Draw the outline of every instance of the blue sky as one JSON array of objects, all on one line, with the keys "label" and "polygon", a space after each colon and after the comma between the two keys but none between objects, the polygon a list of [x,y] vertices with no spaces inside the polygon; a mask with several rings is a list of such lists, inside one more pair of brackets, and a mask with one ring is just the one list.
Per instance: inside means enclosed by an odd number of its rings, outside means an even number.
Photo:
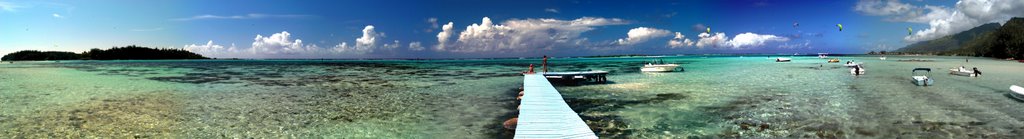
[{"label": "blue sky", "polygon": [[[1021,16],[1021,1],[1005,0],[980,1],[974,0],[896,1],[892,0],[826,1],[709,0],[705,1],[476,1],[462,0],[418,1],[379,0],[373,1],[187,1],[129,1],[113,0],[91,1],[20,1],[0,0],[0,49],[0,54],[23,50],[84,51],[93,48],[105,48],[135,44],[148,47],[182,48],[208,56],[224,58],[458,58],[485,57],[522,57],[546,55],[569,56],[626,54],[769,53],[862,53],[874,50],[893,50],[914,42],[931,39],[965,30],[984,23],[1003,22],[1013,16]],[[907,35],[907,26],[915,29],[915,35]],[[987,11],[975,11],[986,6],[998,8]],[[835,24],[843,24],[845,30],[839,31]],[[491,24],[485,24],[485,16]]]}]

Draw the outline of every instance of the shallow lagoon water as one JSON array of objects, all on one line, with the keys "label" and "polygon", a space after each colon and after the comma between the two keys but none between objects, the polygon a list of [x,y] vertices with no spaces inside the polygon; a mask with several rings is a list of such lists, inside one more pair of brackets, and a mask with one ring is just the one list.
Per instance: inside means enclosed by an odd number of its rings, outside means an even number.
[{"label": "shallow lagoon water", "polygon": [[[36,138],[68,137],[235,138],[327,137],[334,138],[502,138],[511,137],[511,131],[503,130],[500,123],[515,114],[515,95],[522,79],[518,74],[530,64],[540,64],[537,59],[500,59],[496,60],[258,60],[158,61],[73,61],[0,64],[0,129],[0,136]],[[656,138],[711,137],[914,138],[1006,138],[1024,134],[1024,103],[1007,97],[1009,84],[1024,85],[1024,64],[992,59],[960,57],[930,57],[890,56],[886,62],[872,56],[836,57],[846,61],[864,62],[868,75],[852,76],[842,64],[828,63],[815,57],[794,57],[793,62],[777,63],[767,56],[681,56],[663,58],[667,63],[681,63],[686,71],[666,73],[641,73],[638,68],[649,58],[557,58],[550,61],[553,71],[586,70],[605,70],[611,72],[608,84],[567,85],[557,87],[569,103],[600,137]],[[936,81],[935,86],[919,87],[909,82],[910,70],[917,67],[933,68],[931,75]],[[978,78],[949,75],[947,69],[961,65],[979,67],[985,74]],[[933,62],[900,62],[899,59],[929,59]]]}]

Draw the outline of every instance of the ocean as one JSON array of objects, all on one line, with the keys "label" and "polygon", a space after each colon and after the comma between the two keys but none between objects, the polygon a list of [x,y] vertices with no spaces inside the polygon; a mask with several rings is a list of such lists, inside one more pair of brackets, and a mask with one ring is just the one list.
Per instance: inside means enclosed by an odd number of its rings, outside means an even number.
[{"label": "ocean", "polygon": [[[518,89],[522,84],[521,72],[528,70],[530,64],[540,65],[540,59],[474,59],[470,60],[180,60],[20,62],[0,64],[0,137],[23,138],[511,138],[514,131],[503,129],[502,122],[516,115]],[[652,57],[554,58],[549,60],[550,71],[604,70],[610,72],[606,84],[556,85],[557,90],[600,138],[695,138],[718,137],[768,138],[1012,138],[1024,134],[1024,103],[1010,97],[1009,85],[1024,85],[1024,63],[986,58],[938,56],[889,56],[886,61],[874,56],[835,56],[843,62],[836,63],[810,56],[781,56],[794,58],[792,62],[775,62],[776,56],[693,55],[656,57],[668,63],[682,64],[681,72],[643,73],[638,69]],[[910,80],[913,68],[931,68],[930,77],[935,80],[934,86],[915,86]],[[984,73],[979,77],[951,76],[948,69],[960,66],[976,67]],[[862,62],[867,74],[855,77],[843,65],[847,61]],[[909,59],[923,59],[928,61],[899,61]]]}]

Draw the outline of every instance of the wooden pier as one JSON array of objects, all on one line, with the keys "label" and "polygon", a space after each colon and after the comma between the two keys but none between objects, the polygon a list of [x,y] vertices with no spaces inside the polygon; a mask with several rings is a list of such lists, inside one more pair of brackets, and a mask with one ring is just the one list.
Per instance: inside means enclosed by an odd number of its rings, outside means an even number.
[{"label": "wooden pier", "polygon": [[520,139],[525,138],[572,138],[597,139],[597,137],[576,112],[574,112],[564,100],[560,94],[548,80],[548,78],[592,80],[599,81],[603,81],[607,79],[603,76],[608,72],[600,71],[598,72],[549,72],[538,74],[524,74],[523,96],[520,104],[518,120],[514,138]]}]

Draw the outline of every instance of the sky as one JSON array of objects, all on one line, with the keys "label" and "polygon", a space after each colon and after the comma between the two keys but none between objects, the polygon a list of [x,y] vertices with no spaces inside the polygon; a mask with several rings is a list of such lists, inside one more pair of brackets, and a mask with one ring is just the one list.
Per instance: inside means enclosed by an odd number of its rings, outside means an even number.
[{"label": "sky", "polygon": [[166,0],[132,1],[127,0],[61,1],[42,0],[24,1],[0,0],[0,55],[23,50],[64,51],[80,52],[95,48],[135,45],[147,47],[183,49],[216,58],[496,58],[504,57],[571,56],[634,54],[654,55],[724,53],[864,53],[870,51],[890,51],[915,43],[957,33],[987,23],[1003,23],[1012,17],[1024,17],[1024,0],[829,0],[704,0],[682,1],[662,0],[640,1],[581,1],[519,0],[515,1],[469,0],[410,1],[402,0],[347,1],[241,0]]}]

